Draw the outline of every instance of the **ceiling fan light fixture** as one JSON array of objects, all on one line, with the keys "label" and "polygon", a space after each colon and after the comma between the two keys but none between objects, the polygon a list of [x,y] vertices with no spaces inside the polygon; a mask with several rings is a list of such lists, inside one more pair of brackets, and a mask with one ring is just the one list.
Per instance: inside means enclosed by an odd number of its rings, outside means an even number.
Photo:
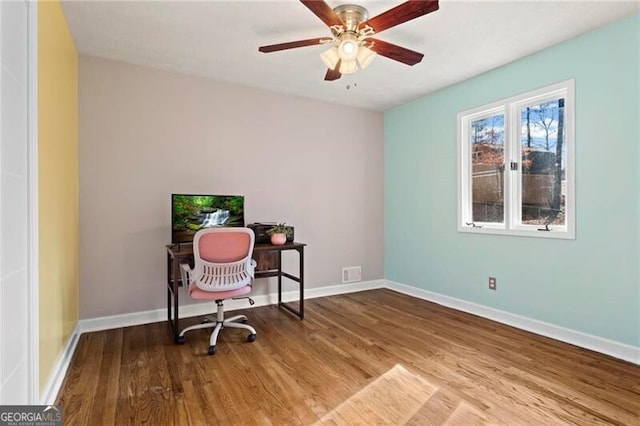
[{"label": "ceiling fan light fixture", "polygon": [[321,54],[321,58],[328,68],[334,70],[340,58],[337,47],[333,46]]},{"label": "ceiling fan light fixture", "polygon": [[338,53],[343,62],[346,61],[351,61],[355,60],[358,54],[359,48],[359,42],[354,34],[344,34],[340,39],[338,46]]},{"label": "ceiling fan light fixture", "polygon": [[370,65],[376,57],[377,53],[368,48],[363,45],[361,45],[358,50],[357,59],[360,65],[360,69],[364,69]]},{"label": "ceiling fan light fixture", "polygon": [[355,73],[358,69],[355,59],[350,61],[345,61],[343,60],[340,65],[339,72],[342,74],[350,74]]}]

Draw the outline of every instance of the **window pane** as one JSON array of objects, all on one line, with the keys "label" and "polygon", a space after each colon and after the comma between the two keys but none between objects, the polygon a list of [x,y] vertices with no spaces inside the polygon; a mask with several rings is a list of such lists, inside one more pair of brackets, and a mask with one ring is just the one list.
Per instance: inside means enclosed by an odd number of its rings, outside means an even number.
[{"label": "window pane", "polygon": [[526,107],[521,110],[522,195],[521,222],[525,224],[544,225],[565,225],[566,164],[565,123],[564,112],[565,98],[558,98],[553,100]]},{"label": "window pane", "polygon": [[472,161],[472,201],[473,207],[472,218],[473,222],[504,223],[504,114],[499,114],[489,117],[472,121],[469,134],[470,138]]}]

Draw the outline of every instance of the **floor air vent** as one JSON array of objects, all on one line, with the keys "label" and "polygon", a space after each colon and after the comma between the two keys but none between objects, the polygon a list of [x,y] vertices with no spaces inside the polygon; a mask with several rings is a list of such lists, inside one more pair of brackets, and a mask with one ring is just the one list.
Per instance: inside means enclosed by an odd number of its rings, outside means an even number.
[{"label": "floor air vent", "polygon": [[355,267],[346,267],[342,269],[342,283],[347,283],[361,281],[362,277],[362,269],[359,265]]}]

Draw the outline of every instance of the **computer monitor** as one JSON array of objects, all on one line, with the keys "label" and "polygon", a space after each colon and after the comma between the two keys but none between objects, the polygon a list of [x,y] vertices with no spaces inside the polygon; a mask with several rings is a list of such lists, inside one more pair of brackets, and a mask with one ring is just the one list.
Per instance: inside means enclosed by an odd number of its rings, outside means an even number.
[{"label": "computer monitor", "polygon": [[172,220],[171,218],[172,232],[171,240],[172,244],[185,243],[191,243],[197,231],[203,228],[220,226],[227,227],[245,227],[244,210],[244,196],[238,195],[179,194],[172,194],[171,200]]}]

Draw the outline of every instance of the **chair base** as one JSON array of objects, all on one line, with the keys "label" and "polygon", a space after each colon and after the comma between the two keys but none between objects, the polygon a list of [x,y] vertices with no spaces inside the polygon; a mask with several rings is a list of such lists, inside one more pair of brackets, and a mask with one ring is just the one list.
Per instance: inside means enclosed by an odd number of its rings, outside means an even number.
[{"label": "chair base", "polygon": [[216,301],[217,307],[217,319],[214,321],[206,317],[202,324],[196,324],[183,329],[180,333],[177,339],[177,344],[183,344],[185,340],[185,333],[193,330],[209,328],[214,328],[210,337],[210,344],[208,350],[209,355],[215,354],[216,350],[216,345],[219,334],[222,329],[226,327],[244,329],[250,332],[246,339],[250,342],[256,341],[256,331],[252,326],[242,323],[248,319],[245,315],[237,315],[226,319],[224,318],[223,301],[221,300]]}]

